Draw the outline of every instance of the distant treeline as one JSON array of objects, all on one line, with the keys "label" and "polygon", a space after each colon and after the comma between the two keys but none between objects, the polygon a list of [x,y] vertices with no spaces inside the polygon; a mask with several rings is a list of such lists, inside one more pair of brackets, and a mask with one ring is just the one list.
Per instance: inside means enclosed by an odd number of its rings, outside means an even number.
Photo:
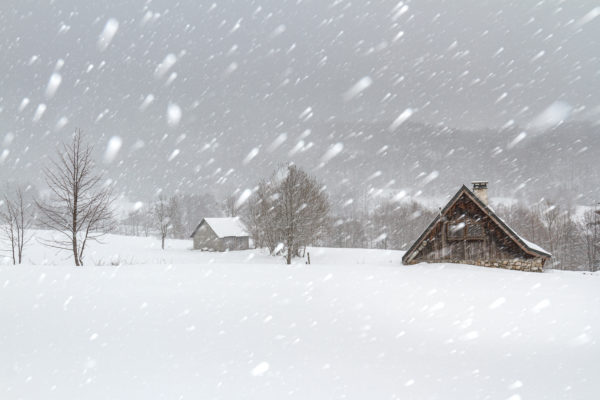
[{"label": "distant treeline", "polygon": [[[569,270],[600,270],[600,215],[590,209],[578,215],[575,210],[546,200],[532,205],[517,203],[509,206],[501,205],[494,207],[497,214],[521,236],[541,246],[554,255],[547,267]],[[436,216],[437,212],[414,201],[395,201],[391,199],[371,200],[372,205],[367,208],[354,207],[348,210],[340,209],[331,211],[323,222],[320,233],[310,245],[345,248],[369,248],[406,250]],[[247,221],[248,203],[236,208],[234,195],[220,202],[211,194],[191,195],[179,194],[164,200],[170,210],[171,223],[167,236],[174,238],[187,238],[203,217],[239,216]],[[158,233],[152,210],[154,206],[145,206],[132,212],[119,224],[119,234],[147,236]]]}]

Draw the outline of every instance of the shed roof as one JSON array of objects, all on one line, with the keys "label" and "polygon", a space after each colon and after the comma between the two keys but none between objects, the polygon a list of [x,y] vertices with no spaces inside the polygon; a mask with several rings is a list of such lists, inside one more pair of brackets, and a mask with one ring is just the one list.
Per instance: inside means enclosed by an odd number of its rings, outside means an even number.
[{"label": "shed roof", "polygon": [[191,236],[194,236],[197,231],[203,223],[207,223],[219,238],[230,237],[245,237],[249,235],[245,226],[241,220],[237,217],[230,217],[226,218],[204,218],[196,228]]}]

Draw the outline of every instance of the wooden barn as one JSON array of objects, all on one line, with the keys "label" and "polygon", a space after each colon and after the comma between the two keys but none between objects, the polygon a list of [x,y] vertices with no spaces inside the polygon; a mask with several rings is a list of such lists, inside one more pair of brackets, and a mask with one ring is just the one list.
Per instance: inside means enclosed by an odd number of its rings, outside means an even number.
[{"label": "wooden barn", "polygon": [[544,264],[552,256],[547,251],[521,237],[496,215],[488,205],[486,181],[473,182],[473,192],[463,185],[434,220],[412,245],[403,257],[403,263],[408,265],[422,262],[435,263],[462,263],[490,267],[542,272]]},{"label": "wooden barn", "polygon": [[238,218],[204,218],[199,224],[191,235],[193,242],[193,249],[208,251],[219,251],[242,250],[249,249],[249,235],[245,226]]}]

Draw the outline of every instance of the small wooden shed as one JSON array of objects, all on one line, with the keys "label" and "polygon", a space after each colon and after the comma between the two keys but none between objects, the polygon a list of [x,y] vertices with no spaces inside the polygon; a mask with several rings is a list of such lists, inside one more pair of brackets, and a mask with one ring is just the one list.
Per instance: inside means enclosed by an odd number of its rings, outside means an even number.
[{"label": "small wooden shed", "polygon": [[193,242],[193,249],[208,251],[219,251],[244,250],[249,249],[249,235],[246,228],[240,219],[236,217],[234,218],[204,218],[199,224],[191,235]]},{"label": "small wooden shed", "polygon": [[520,236],[498,217],[488,205],[487,194],[487,181],[475,181],[473,185],[473,192],[463,185],[433,221],[412,245],[403,257],[403,263],[408,265],[422,262],[435,263],[462,263],[490,267],[542,272],[545,263],[552,255],[539,246],[526,240]]}]

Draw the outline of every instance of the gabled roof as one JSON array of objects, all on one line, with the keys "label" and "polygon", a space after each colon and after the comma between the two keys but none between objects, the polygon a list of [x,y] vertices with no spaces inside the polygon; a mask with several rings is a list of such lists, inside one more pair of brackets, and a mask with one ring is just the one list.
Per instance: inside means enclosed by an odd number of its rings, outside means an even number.
[{"label": "gabled roof", "polygon": [[449,210],[464,193],[467,196],[494,222],[526,253],[535,256],[539,256],[547,258],[551,257],[551,254],[539,246],[526,240],[520,236],[499,217],[493,211],[490,207],[486,205],[469,189],[464,184],[430,224],[403,256],[403,264],[413,259],[416,254],[413,254],[415,250],[437,224],[439,221]]},{"label": "gabled roof", "polygon": [[249,235],[245,226],[238,217],[231,217],[227,218],[204,218],[196,228],[191,235],[193,237],[204,222],[210,227],[219,238],[230,237],[245,237]]}]

